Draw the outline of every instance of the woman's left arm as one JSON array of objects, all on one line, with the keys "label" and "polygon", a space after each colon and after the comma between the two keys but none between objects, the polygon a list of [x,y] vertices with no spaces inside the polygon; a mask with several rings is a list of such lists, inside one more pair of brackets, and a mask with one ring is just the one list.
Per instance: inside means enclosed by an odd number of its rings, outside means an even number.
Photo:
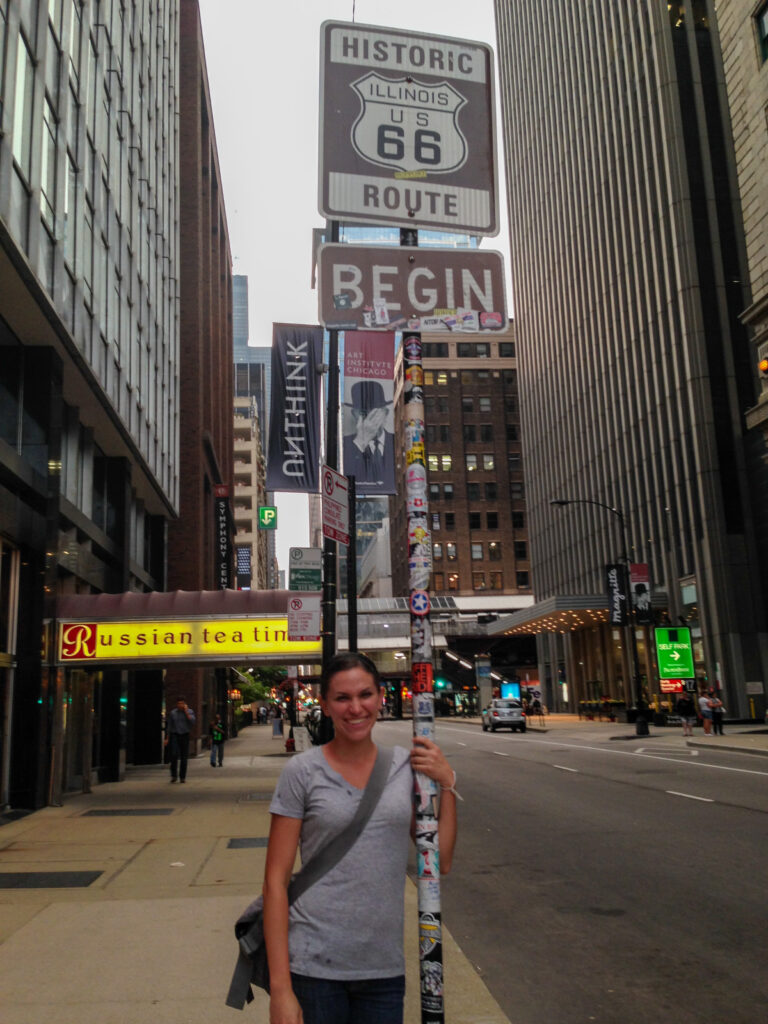
[{"label": "woman's left arm", "polygon": [[456,796],[453,790],[455,783],[455,774],[439,746],[425,737],[414,737],[411,755],[411,762],[413,770],[425,775],[437,782],[441,789],[438,816],[438,833],[440,874],[448,874],[451,868],[457,832],[457,819]]}]

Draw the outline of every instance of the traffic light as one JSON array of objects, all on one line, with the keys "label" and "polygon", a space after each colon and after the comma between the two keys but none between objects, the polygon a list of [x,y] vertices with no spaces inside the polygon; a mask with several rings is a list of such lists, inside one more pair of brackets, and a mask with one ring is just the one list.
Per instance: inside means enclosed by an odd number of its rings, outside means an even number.
[{"label": "traffic light", "polygon": [[446,685],[446,679],[438,676],[435,680],[435,689],[444,689]]},{"label": "traffic light", "polygon": [[762,377],[768,378],[768,356],[767,356],[760,359],[758,363],[758,369]]}]

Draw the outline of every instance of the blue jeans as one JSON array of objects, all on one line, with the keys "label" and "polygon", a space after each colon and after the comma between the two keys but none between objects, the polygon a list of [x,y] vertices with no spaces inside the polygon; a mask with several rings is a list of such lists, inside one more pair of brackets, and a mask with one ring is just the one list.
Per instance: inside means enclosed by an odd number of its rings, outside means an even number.
[{"label": "blue jeans", "polygon": [[218,759],[218,765],[221,766],[223,762],[223,741],[217,743],[211,742],[210,765],[215,766]]},{"label": "blue jeans", "polygon": [[292,973],[293,990],[303,1010],[304,1024],[403,1024],[403,1008],[405,988],[405,976],[400,976],[370,980],[350,981],[315,978]]}]

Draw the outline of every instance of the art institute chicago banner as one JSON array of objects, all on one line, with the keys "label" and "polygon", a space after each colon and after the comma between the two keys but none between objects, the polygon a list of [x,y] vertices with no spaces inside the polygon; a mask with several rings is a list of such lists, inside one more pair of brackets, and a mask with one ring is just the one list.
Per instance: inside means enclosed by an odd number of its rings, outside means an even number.
[{"label": "art institute chicago banner", "polygon": [[357,495],[386,495],[395,493],[393,396],[394,390],[394,336],[390,334],[347,331],[345,336],[344,381],[343,456],[344,475],[355,477]]}]

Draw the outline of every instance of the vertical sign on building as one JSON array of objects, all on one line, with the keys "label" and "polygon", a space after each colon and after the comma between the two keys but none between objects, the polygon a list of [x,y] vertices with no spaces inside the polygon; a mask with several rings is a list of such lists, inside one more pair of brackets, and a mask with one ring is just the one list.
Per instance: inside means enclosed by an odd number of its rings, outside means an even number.
[{"label": "vertical sign on building", "polygon": [[609,610],[609,623],[614,626],[624,626],[628,624],[629,620],[626,581],[626,573],[624,564],[606,564],[605,571],[606,587]]},{"label": "vertical sign on building", "polygon": [[323,330],[317,326],[273,324],[271,399],[266,490],[316,493],[319,485],[320,422],[320,376],[318,372],[322,359]]},{"label": "vertical sign on building", "polygon": [[379,334],[371,332],[360,331],[345,333],[343,444],[344,475],[355,477],[356,493],[361,496],[395,494],[394,468],[395,456],[393,408],[394,376],[394,337],[392,333]]},{"label": "vertical sign on building", "polygon": [[629,567],[630,581],[630,592],[634,618],[637,625],[652,625],[653,619],[651,600],[650,570],[648,564],[631,563]]},{"label": "vertical sign on building", "polygon": [[231,548],[229,526],[229,486],[220,484],[214,486],[215,538],[217,589],[224,590],[230,588],[231,556]]}]

